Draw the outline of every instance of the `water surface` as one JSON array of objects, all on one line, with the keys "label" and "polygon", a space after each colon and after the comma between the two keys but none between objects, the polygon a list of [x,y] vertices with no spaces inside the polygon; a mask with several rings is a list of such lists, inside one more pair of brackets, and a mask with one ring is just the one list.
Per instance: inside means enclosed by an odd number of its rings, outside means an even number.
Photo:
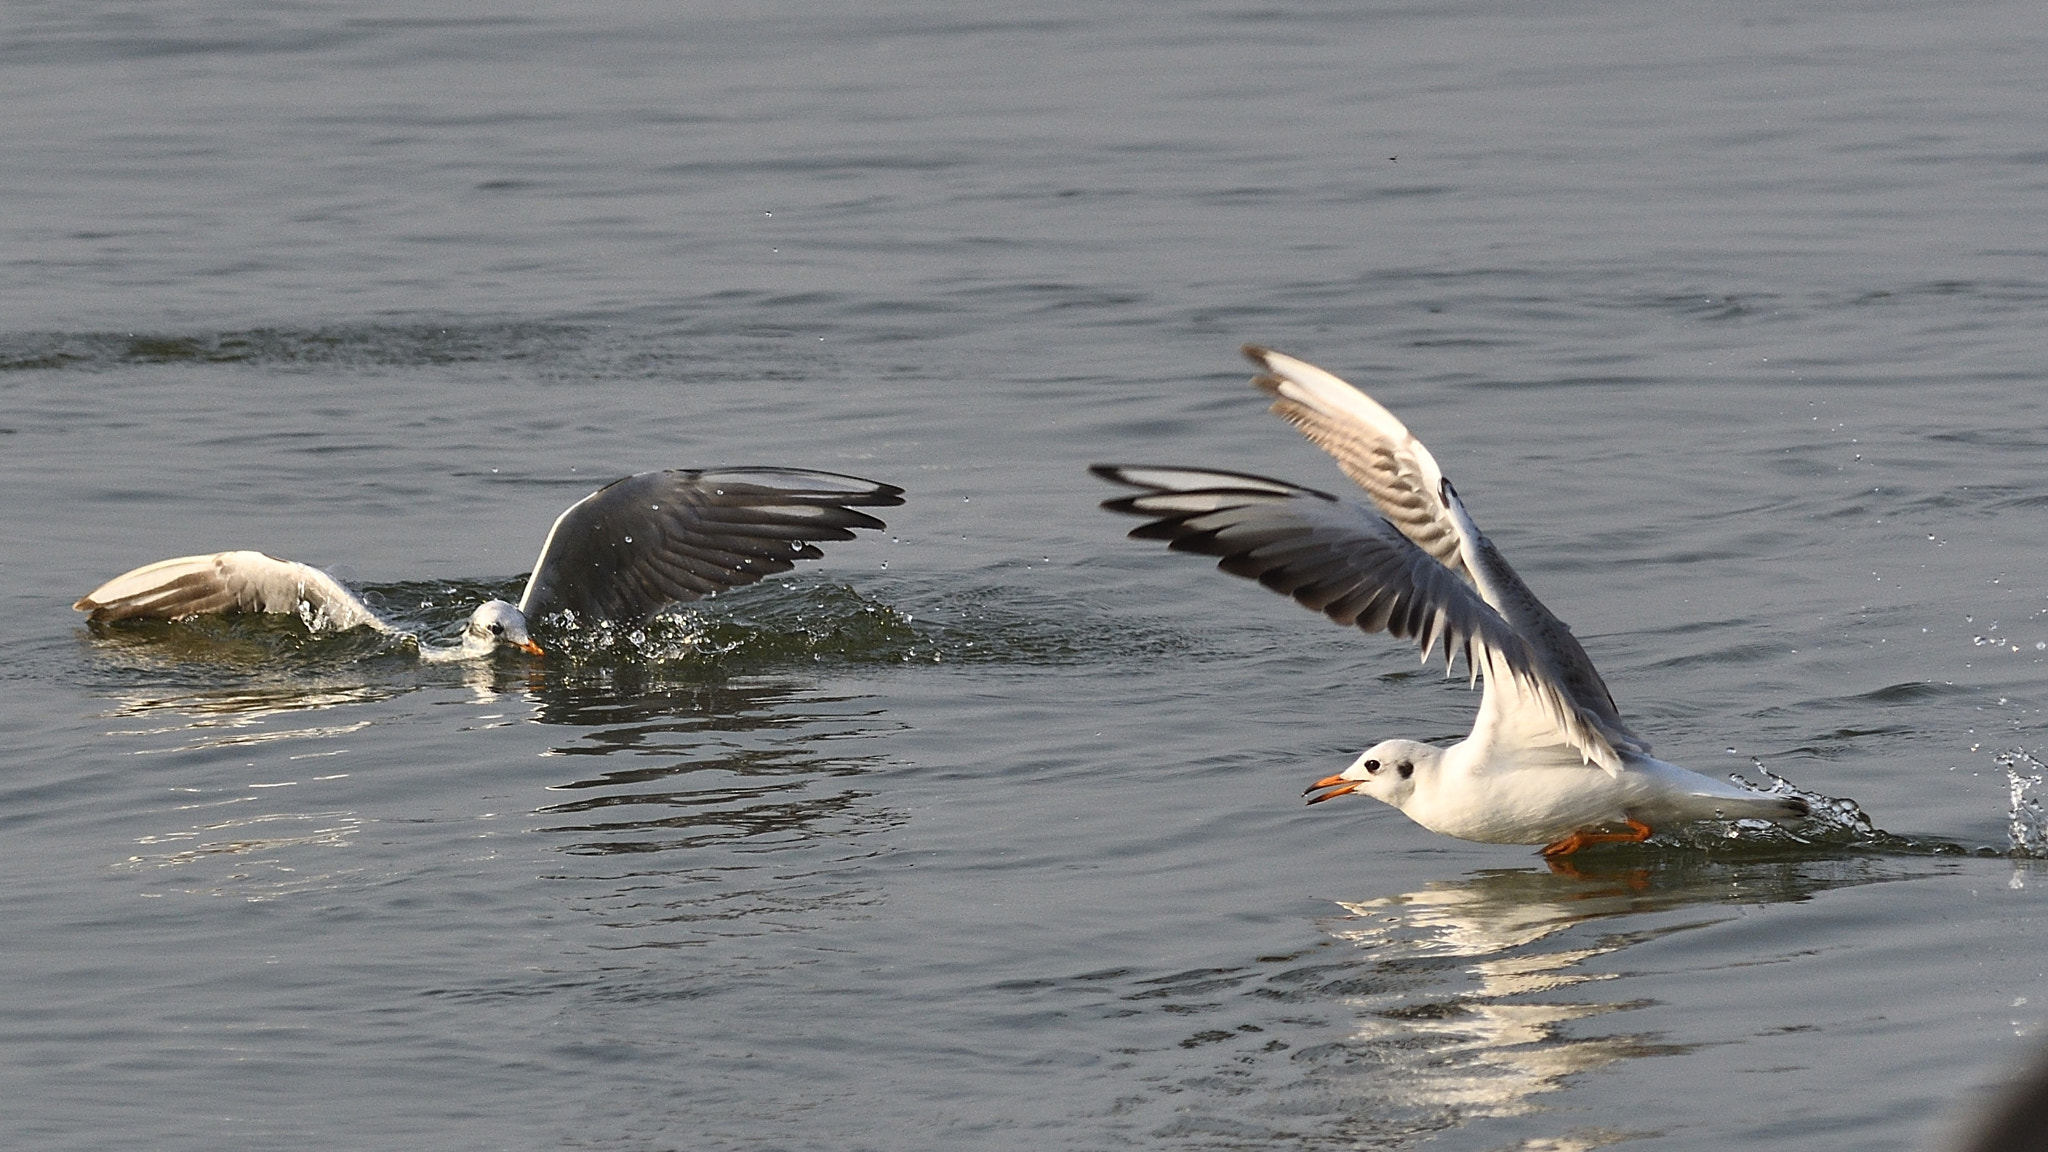
[{"label": "water surface", "polygon": [[[8,176],[0,185],[0,637],[3,641],[0,1126],[36,1148],[1656,1148],[1934,1148],[2039,1041],[2048,983],[2037,864],[2007,857],[2012,788],[1999,754],[2048,745],[2048,441],[2039,381],[2048,151],[2037,109],[2044,32],[2032,7],[1858,4],[1818,14],[1708,5],[753,6],[734,13],[252,3],[10,6],[0,39]],[[1250,339],[1315,360],[1371,389],[1428,442],[1483,526],[1580,637],[1659,754],[1708,772],[1769,770],[1860,807],[1918,849],[1609,850],[1555,874],[1524,849],[1447,841],[1368,801],[1303,808],[1299,790],[1384,736],[1459,736],[1477,700],[1386,639],[1346,633],[1266,592],[1124,534],[1084,465],[1100,460],[1202,463],[1342,489],[1336,469],[1263,408],[1234,349]],[[690,609],[646,640],[540,664],[424,665],[379,640],[248,620],[90,629],[68,603],[126,567],[194,550],[251,547],[329,567],[420,628],[450,628],[477,598],[516,589],[558,510],[630,470],[759,463],[831,468],[904,485],[888,527],[786,577]]]}]

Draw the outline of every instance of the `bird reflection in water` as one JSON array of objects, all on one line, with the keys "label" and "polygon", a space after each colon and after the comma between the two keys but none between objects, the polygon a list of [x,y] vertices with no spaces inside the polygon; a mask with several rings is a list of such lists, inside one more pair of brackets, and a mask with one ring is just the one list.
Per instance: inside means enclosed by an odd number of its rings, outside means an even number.
[{"label": "bird reflection in water", "polygon": [[1356,981],[1345,1001],[1358,1012],[1343,1071],[1354,1109],[1429,1127],[1532,1111],[1536,1097],[1562,1088],[1567,1078],[1631,1058],[1676,1054],[1690,1049],[1650,1033],[1620,1029],[1588,1034],[1573,1023],[1640,1009],[1654,1001],[1602,996],[1594,989],[1621,976],[1615,965],[1599,963],[1645,940],[1712,925],[1725,916],[1618,924],[1677,910],[1804,900],[1826,889],[1908,878],[1899,866],[1868,857],[1727,862],[1688,853],[1642,859],[1639,853],[1626,860],[1580,859],[1568,870],[1487,870],[1403,894],[1340,904],[1347,914],[1324,924],[1329,936],[1358,950],[1376,977]]},{"label": "bird reflection in water", "polygon": [[866,839],[902,819],[857,782],[884,761],[862,744],[897,727],[872,701],[795,678],[685,674],[650,666],[611,665],[601,669],[540,670],[528,696],[535,721],[579,730],[543,753],[578,765],[574,778],[548,786],[563,798],[535,809],[546,822],[531,831],[554,838],[553,850],[586,863],[565,865],[550,878],[574,886],[576,902],[621,935],[620,947],[664,946],[807,927],[861,910],[881,899],[860,862],[877,851]]}]

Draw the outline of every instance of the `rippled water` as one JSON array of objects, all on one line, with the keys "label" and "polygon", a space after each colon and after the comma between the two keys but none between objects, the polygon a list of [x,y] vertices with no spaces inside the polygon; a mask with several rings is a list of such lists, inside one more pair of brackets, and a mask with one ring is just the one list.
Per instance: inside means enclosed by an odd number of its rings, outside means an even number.
[{"label": "rippled water", "polygon": [[[2031,7],[1430,6],[755,6],[731,12],[178,3],[11,5],[0,19],[0,239],[0,683],[1,1131],[33,1148],[1572,1148],[1939,1148],[2038,1047],[2048,989],[2038,786],[2048,668],[2048,428],[2040,388],[2048,149],[2037,107],[2045,31]],[[1205,563],[1126,538],[1084,465],[1112,459],[1236,467],[1337,490],[1342,476],[1263,407],[1234,348],[1252,339],[1316,360],[1368,387],[1427,440],[1487,531],[1587,645],[1628,717],[1670,760],[1853,803],[1809,843],[1698,830],[1545,866],[1528,851],[1441,839],[1367,800],[1303,808],[1300,788],[1383,736],[1458,736],[1477,701],[1386,639],[1349,634]],[[785,577],[538,661],[427,665],[390,639],[251,619],[92,628],[67,604],[128,566],[202,548],[251,547],[329,567],[429,639],[449,635],[477,599],[514,590],[560,508],[630,470],[762,463],[844,470],[905,486],[888,528]]]}]

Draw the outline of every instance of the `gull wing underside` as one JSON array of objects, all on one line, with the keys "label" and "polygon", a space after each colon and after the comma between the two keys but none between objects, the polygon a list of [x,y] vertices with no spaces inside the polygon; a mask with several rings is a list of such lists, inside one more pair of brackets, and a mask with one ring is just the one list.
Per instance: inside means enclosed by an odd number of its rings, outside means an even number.
[{"label": "gull wing underside", "polygon": [[178,619],[211,614],[252,613],[297,614],[313,627],[340,630],[366,625],[387,631],[391,629],[353,593],[320,569],[253,551],[230,551],[168,559],[129,571],[109,581],[77,601],[73,607],[90,613],[91,620]]}]

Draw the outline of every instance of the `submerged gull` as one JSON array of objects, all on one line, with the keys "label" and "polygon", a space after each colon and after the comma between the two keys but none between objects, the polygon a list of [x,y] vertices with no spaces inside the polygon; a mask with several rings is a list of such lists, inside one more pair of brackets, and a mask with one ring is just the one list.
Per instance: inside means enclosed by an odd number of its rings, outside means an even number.
[{"label": "submerged gull", "polygon": [[[542,655],[529,633],[529,621],[559,616],[566,623],[638,623],[669,605],[751,583],[823,555],[813,542],[854,539],[854,529],[882,529],[884,522],[855,508],[901,505],[901,488],[849,476],[796,468],[740,468],[710,471],[678,469],[640,473],[614,481],[569,507],[555,520],[517,605],[494,599],[479,606],[466,623],[456,655],[479,656],[506,646]],[[317,568],[251,551],[231,551],[163,560],[117,576],[73,604],[97,622],[142,618],[172,619],[237,612],[298,614],[312,626],[340,630],[362,626],[396,633],[350,590]]]},{"label": "submerged gull", "polygon": [[1142,491],[1103,503],[1108,510],[1150,518],[1132,537],[1167,540],[1172,549],[1219,557],[1222,570],[1260,582],[1341,623],[1416,641],[1426,662],[1439,651],[1448,666],[1461,653],[1484,688],[1472,733],[1449,748],[1392,738],[1365,750],[1349,767],[1310,786],[1311,804],[1356,791],[1384,801],[1432,831],[1474,841],[1544,845],[1545,856],[1563,856],[1592,843],[1645,840],[1657,827],[1700,820],[1754,818],[1788,821],[1808,814],[1804,799],[1738,788],[1652,757],[1649,744],[1623,722],[1603,681],[1570,630],[1538,600],[1476,526],[1428,450],[1387,410],[1343,380],[1301,360],[1250,345],[1244,352],[1265,370],[1253,383],[1276,398],[1271,408],[1329,453],[1372,498],[1376,512],[1309,488],[1259,476],[1194,468],[1097,464],[1096,475]]}]

